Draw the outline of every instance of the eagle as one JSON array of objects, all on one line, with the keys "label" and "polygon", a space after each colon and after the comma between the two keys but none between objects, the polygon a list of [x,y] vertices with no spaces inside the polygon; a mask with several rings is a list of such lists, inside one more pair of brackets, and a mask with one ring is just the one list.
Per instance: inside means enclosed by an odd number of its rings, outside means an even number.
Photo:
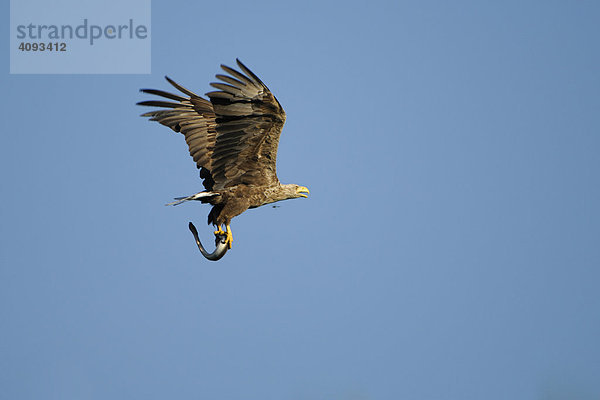
[{"label": "eagle", "polygon": [[[177,94],[155,89],[140,89],[143,93],[159,96],[160,100],[140,101],[138,105],[156,107],[160,109],[144,113],[141,117],[147,117],[184,135],[190,154],[197,166],[205,190],[189,196],[176,198],[170,205],[176,205],[193,200],[211,204],[212,208],[208,215],[208,224],[216,226],[215,237],[222,237],[227,250],[231,248],[233,239],[230,223],[232,219],[249,209],[283,200],[308,197],[309,191],[307,187],[294,184],[281,184],[276,173],[276,162],[279,139],[287,116],[280,103],[263,82],[247,67],[240,60],[236,59],[240,71],[225,65],[220,66],[228,75],[217,74],[216,78],[221,81],[209,84],[217,90],[206,93],[206,99],[181,86],[167,76],[164,78],[181,94]],[[190,227],[202,252],[195,227],[190,222]]]}]

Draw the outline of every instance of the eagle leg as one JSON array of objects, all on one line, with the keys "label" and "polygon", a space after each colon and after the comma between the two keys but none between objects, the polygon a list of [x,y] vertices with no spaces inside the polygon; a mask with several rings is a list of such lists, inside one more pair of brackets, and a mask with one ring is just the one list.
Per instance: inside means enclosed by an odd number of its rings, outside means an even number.
[{"label": "eagle leg", "polygon": [[232,243],[233,239],[232,232],[231,228],[229,224],[226,224],[226,242],[230,250],[232,247]]},{"label": "eagle leg", "polygon": [[226,231],[223,231],[221,225],[218,226],[218,230],[214,231],[214,234],[217,238],[222,236],[226,237],[226,242],[229,250],[230,249],[232,248],[232,243],[233,239],[232,232],[231,228],[229,224],[226,224]]}]

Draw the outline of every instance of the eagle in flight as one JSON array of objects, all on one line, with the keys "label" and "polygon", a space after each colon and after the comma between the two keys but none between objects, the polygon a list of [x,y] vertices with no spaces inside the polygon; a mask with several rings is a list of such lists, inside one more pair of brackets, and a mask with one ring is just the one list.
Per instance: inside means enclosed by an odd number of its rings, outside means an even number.
[{"label": "eagle in flight", "polygon": [[[213,205],[208,217],[208,224],[216,226],[215,236],[224,238],[226,249],[232,247],[231,219],[249,209],[287,199],[308,197],[309,191],[306,187],[293,184],[281,184],[276,173],[276,159],[279,140],[286,118],[286,114],[277,99],[260,79],[240,61],[236,59],[240,71],[224,65],[220,66],[228,75],[217,74],[216,78],[222,82],[209,84],[217,91],[206,93],[208,100],[179,85],[168,77],[167,81],[182,94],[176,94],[154,89],[141,89],[143,93],[160,96],[161,100],[150,100],[136,103],[140,105],[160,108],[141,115],[183,134],[191,155],[200,173],[205,190],[189,196],[177,198],[170,205],[176,205],[186,201],[195,200]],[[200,248],[196,230],[190,222],[190,226]]]}]

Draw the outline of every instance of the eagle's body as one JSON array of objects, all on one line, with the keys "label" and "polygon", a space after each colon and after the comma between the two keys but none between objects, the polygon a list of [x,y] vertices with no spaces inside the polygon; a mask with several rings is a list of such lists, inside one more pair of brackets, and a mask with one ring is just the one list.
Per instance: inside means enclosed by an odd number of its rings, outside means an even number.
[{"label": "eagle's body", "polygon": [[243,73],[222,65],[223,70],[231,75],[216,75],[223,83],[210,83],[219,90],[207,93],[208,101],[177,84],[167,77],[168,82],[187,96],[178,95],[154,89],[145,89],[141,91],[175,101],[145,101],[137,104],[163,108],[143,114],[185,136],[189,151],[199,169],[205,190],[194,195],[177,199],[176,204],[190,200],[196,200],[214,205],[208,217],[208,223],[218,227],[217,233],[223,233],[221,226],[226,225],[227,240],[230,247],[232,238],[230,225],[231,219],[249,209],[282,200],[307,196],[308,189],[302,186],[280,184],[276,174],[276,158],[279,139],[286,117],[285,112],[275,97],[258,77],[238,60],[236,61]]}]

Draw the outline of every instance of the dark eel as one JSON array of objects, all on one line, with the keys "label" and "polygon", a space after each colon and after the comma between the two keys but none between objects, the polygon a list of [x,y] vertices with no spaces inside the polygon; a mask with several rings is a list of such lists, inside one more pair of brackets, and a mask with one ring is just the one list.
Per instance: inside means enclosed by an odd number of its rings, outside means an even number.
[{"label": "dark eel", "polygon": [[194,236],[197,245],[199,250],[205,258],[212,261],[216,261],[222,258],[228,250],[228,246],[226,242],[226,234],[215,234],[215,249],[211,254],[206,250],[202,244],[199,238],[197,229],[192,222],[189,222],[189,228]]}]

